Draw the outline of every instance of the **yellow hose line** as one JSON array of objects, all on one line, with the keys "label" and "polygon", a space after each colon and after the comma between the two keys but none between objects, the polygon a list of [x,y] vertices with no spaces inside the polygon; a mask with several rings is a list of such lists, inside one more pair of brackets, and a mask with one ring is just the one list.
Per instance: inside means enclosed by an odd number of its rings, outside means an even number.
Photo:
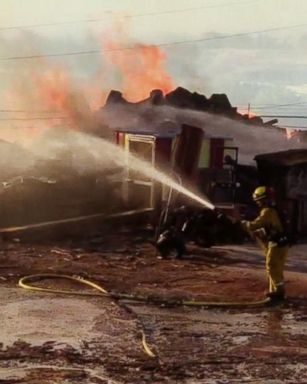
[{"label": "yellow hose line", "polygon": [[194,301],[182,301],[182,305],[186,306],[207,307],[225,307],[230,308],[251,307],[255,307],[259,306],[264,305],[270,302],[270,298],[266,298],[261,300],[252,302],[214,302]]},{"label": "yellow hose line", "polygon": [[[19,280],[18,285],[24,289],[35,291],[63,294],[70,294],[86,296],[102,296],[120,300],[129,300],[141,302],[151,302],[166,305],[178,305],[194,307],[219,307],[230,308],[253,307],[264,305],[270,302],[269,297],[262,300],[253,302],[213,302],[186,300],[174,302],[174,301],[152,299],[152,298],[144,296],[130,295],[121,293],[117,294],[109,293],[102,287],[97,284],[90,281],[79,276],[64,275],[56,274],[47,274],[41,274],[31,275],[23,277]],[[81,283],[97,290],[100,293],[88,292],[84,292],[54,289],[38,287],[31,285],[30,282],[46,278],[62,278],[67,279]],[[146,342],[146,337],[144,332],[142,330],[142,342],[143,348],[147,355],[151,357],[155,357],[155,354],[151,351]]]},{"label": "yellow hose line", "polygon": [[147,342],[146,341],[146,336],[143,330],[141,331],[142,333],[142,344],[144,349],[148,356],[152,357],[156,357],[156,355],[152,352],[148,346]]},{"label": "yellow hose line", "polygon": [[0,233],[11,233],[29,230],[30,229],[34,229],[52,226],[62,224],[72,223],[85,221],[98,218],[104,218],[105,220],[117,218],[133,216],[133,215],[152,212],[154,210],[151,208],[144,208],[144,209],[125,211],[113,214],[100,213],[96,214],[86,215],[75,217],[42,222],[29,224],[21,226],[10,227],[0,228]]},{"label": "yellow hose line", "polygon": [[[222,302],[185,300],[179,301],[160,299],[137,295],[132,295],[121,293],[117,294],[108,292],[103,288],[97,284],[90,281],[79,276],[64,275],[58,274],[39,274],[26,276],[20,279],[18,285],[25,289],[44,292],[56,293],[71,294],[89,296],[105,296],[120,300],[127,300],[143,302],[148,302],[167,305],[178,305],[196,307],[227,307],[231,308],[240,307],[249,307],[260,306],[269,303],[271,299],[267,298],[257,301],[235,302]],[[101,293],[71,291],[69,290],[62,290],[38,287],[29,284],[30,281],[40,280],[46,278],[62,278],[76,281],[91,287],[99,291]]]},{"label": "yellow hose line", "polygon": [[[94,283],[79,276],[75,276],[55,274],[49,274],[40,274],[25,276],[19,280],[18,284],[21,288],[34,291],[53,293],[70,294],[86,296],[101,296],[113,298],[116,296],[109,293],[102,287]],[[87,292],[83,292],[64,290],[60,290],[47,288],[37,287],[30,284],[30,281],[43,279],[41,278],[62,278],[67,279],[81,283],[91,287],[99,291],[99,293]],[[147,355],[151,357],[156,357],[149,347],[146,341],[146,337],[144,332],[142,329],[142,345]],[[124,295],[123,293],[122,297],[131,299],[130,295]]]},{"label": "yellow hose line", "polygon": [[[47,274],[43,274],[29,275],[24,277],[19,280],[18,285],[23,288],[29,290],[45,292],[54,293],[72,294],[76,295],[91,296],[109,296],[108,292],[104,289],[98,285],[90,281],[86,280],[79,276],[64,275],[54,274],[49,274],[45,273]],[[101,293],[87,292],[82,291],[82,292],[66,290],[51,289],[47,288],[37,287],[26,283],[26,281],[31,281],[40,280],[43,278],[60,278],[72,280],[90,286],[95,289]]]}]

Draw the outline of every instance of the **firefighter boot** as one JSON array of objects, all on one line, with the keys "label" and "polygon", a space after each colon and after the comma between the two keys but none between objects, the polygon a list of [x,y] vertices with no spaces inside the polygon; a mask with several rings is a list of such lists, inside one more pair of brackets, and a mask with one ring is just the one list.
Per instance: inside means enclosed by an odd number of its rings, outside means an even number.
[{"label": "firefighter boot", "polygon": [[277,303],[281,302],[285,300],[285,290],[283,285],[281,285],[277,287],[276,291],[270,292],[266,294],[266,296],[271,299],[269,300],[273,303]]}]

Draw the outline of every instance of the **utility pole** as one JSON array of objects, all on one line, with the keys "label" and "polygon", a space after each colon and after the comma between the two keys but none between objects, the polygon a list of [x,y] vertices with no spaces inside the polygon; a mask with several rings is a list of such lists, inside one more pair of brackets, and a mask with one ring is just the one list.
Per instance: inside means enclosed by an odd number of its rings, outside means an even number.
[{"label": "utility pole", "polygon": [[247,114],[248,112],[248,117],[250,117],[250,103],[248,103]]}]

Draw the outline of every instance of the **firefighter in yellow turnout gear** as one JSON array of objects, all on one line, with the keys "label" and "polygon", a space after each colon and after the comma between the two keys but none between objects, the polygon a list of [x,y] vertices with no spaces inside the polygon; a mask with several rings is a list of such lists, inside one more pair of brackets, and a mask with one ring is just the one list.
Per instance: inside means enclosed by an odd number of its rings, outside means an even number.
[{"label": "firefighter in yellow turnout gear", "polygon": [[276,301],[283,300],[285,295],[284,278],[283,272],[288,253],[289,245],[287,237],[277,210],[269,205],[268,188],[263,186],[256,189],[253,194],[253,199],[260,208],[260,214],[254,221],[242,221],[243,227],[255,237],[262,247],[265,253],[266,261],[266,270],[268,274],[269,282],[269,291],[267,295],[272,301]]}]

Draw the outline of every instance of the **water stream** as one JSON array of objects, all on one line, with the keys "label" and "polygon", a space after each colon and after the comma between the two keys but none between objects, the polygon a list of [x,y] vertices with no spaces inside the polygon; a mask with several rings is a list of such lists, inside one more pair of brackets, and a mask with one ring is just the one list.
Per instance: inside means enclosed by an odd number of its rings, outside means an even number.
[{"label": "water stream", "polygon": [[81,143],[95,158],[97,166],[106,167],[110,167],[114,165],[122,167],[128,167],[151,179],[161,183],[173,189],[201,205],[211,209],[215,208],[213,204],[205,197],[193,192],[160,170],[156,169],[152,164],[128,152],[121,147],[101,138],[94,137],[83,133],[78,133],[80,136]]}]

